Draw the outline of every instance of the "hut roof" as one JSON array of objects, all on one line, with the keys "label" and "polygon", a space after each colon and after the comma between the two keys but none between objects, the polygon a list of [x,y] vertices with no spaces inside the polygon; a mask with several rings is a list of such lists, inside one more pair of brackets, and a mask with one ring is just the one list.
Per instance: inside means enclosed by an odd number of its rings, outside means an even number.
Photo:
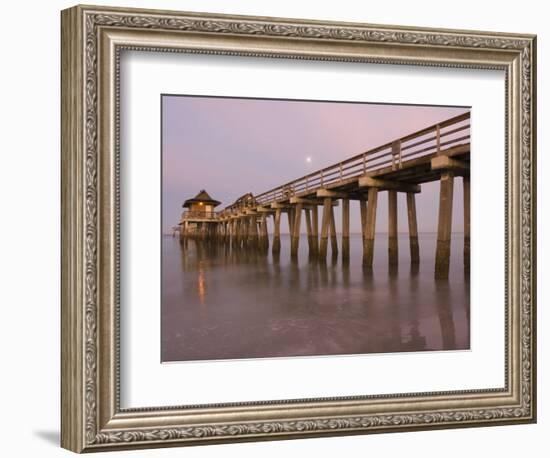
[{"label": "hut roof", "polygon": [[204,204],[209,205],[218,206],[221,202],[218,201],[211,198],[211,197],[205,190],[201,190],[195,197],[191,199],[187,199],[182,206],[183,207],[189,207],[193,204],[202,202]]}]

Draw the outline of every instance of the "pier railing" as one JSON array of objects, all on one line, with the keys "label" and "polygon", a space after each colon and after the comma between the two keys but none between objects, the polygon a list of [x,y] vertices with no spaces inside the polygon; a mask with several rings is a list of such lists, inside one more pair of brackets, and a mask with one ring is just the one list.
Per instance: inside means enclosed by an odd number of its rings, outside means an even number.
[{"label": "pier railing", "polygon": [[[334,211],[335,201],[341,200],[342,225],[341,230],[342,261],[348,262],[350,257],[350,200],[359,200],[362,236],[363,267],[369,270],[373,267],[378,191],[388,191],[388,262],[390,266],[398,265],[398,209],[397,200],[398,192],[406,194],[407,214],[411,265],[419,263],[419,250],[415,196],[420,191],[419,184],[439,180],[440,188],[435,273],[437,278],[448,278],[449,272],[454,175],[463,177],[464,235],[464,268],[469,270],[470,154],[470,113],[465,113],[384,144],[255,196],[248,192],[220,212],[184,212],[180,233],[183,242],[190,236],[214,242],[226,243],[235,249],[251,247],[265,253],[269,247],[268,216],[273,218],[273,232],[272,253],[279,256],[281,248],[281,215],[283,211],[287,213],[291,238],[290,253],[292,259],[297,259],[300,240],[302,215],[305,214],[308,247],[310,256],[326,262],[329,238],[333,259],[339,255]],[[322,218],[319,232],[319,206],[322,202]],[[186,221],[195,219],[192,228]]]},{"label": "pier railing", "polygon": [[222,212],[210,211],[191,211],[187,210],[182,213],[182,220],[193,219],[213,219],[213,220],[218,218]]},{"label": "pier railing", "polygon": [[470,142],[470,113],[468,112],[410,134],[393,141],[371,149],[348,159],[308,174],[300,178],[284,184],[255,196],[256,205],[265,205],[284,200],[296,195],[305,194],[359,177],[367,173],[391,166],[396,169],[401,168],[403,161],[417,158],[427,155],[435,154],[444,149],[448,149]]}]

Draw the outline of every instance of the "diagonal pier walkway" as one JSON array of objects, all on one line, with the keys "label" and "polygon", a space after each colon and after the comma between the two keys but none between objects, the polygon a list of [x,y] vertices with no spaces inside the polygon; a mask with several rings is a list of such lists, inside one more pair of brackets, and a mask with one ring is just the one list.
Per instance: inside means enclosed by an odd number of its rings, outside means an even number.
[{"label": "diagonal pier walkway", "polygon": [[[397,139],[254,196],[250,192],[222,210],[199,219],[185,211],[179,224],[181,238],[198,237],[229,244],[234,247],[269,250],[268,218],[273,218],[272,253],[279,254],[281,245],[280,238],[281,217],[284,212],[288,215],[292,258],[297,256],[304,217],[310,255],[325,261],[330,241],[333,257],[339,253],[333,207],[342,204],[341,256],[343,261],[349,259],[350,200],[359,201],[363,244],[363,266],[372,269],[378,196],[379,192],[388,192],[388,253],[390,266],[398,263],[397,226],[397,193],[406,193],[411,260],[413,264],[419,262],[419,251],[415,195],[421,192],[421,184],[440,180],[440,191],[437,244],[435,264],[435,276],[441,278],[448,277],[450,258],[454,178],[462,177],[464,188],[464,267],[469,270],[470,239],[470,113],[465,113]],[[189,228],[192,221],[196,224],[193,231]],[[321,213],[321,223],[319,228],[319,213]]]}]

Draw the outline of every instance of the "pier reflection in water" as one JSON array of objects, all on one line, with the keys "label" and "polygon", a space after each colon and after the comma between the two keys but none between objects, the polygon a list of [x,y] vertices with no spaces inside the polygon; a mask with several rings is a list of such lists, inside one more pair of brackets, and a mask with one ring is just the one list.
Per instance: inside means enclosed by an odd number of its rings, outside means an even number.
[{"label": "pier reflection in water", "polygon": [[350,261],[344,265],[340,259],[323,263],[308,258],[307,243],[300,243],[301,250],[297,260],[291,262],[289,237],[282,237],[281,254],[275,257],[269,252],[263,253],[256,250],[233,250],[229,246],[188,240],[181,244],[178,238],[164,236],[162,242],[162,361],[178,361],[353,354],[468,349],[470,340],[469,282],[464,273],[462,260],[463,234],[453,235],[450,274],[448,280],[435,280],[433,274],[436,234],[424,233],[419,236],[421,249],[420,264],[412,268],[408,260],[408,235],[399,238],[400,256],[399,267],[389,267],[387,261],[387,244],[376,244],[374,271],[364,271],[362,267],[362,244],[360,235],[350,236]]}]

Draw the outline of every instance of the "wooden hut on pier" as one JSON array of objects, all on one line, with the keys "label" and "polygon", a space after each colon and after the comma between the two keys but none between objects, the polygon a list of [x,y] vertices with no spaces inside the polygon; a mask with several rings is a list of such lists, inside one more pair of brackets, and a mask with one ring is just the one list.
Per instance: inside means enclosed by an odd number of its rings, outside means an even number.
[{"label": "wooden hut on pier", "polygon": [[180,237],[183,238],[191,236],[195,237],[204,238],[214,235],[219,217],[215,209],[221,202],[214,199],[209,195],[207,191],[203,189],[194,197],[186,200],[182,206],[185,209],[181,216],[180,225]]}]

